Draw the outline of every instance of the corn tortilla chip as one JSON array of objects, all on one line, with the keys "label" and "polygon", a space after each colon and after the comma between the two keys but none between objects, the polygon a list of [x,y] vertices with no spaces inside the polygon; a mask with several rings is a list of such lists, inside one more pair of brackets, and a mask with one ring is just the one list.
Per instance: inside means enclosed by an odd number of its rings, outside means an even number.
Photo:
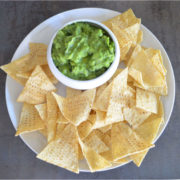
[{"label": "corn tortilla chip", "polygon": [[79,173],[78,158],[78,143],[77,132],[76,127],[75,127],[71,124],[67,125],[61,134],[58,139],[55,140],[50,142],[37,156],[37,158],[50,163],[67,169],[76,173]]},{"label": "corn tortilla chip", "polygon": [[[162,122],[163,122],[163,117],[159,118],[158,115],[153,115],[151,116],[146,120],[145,120],[143,124],[142,124],[137,128],[136,128],[135,132],[142,138],[147,142],[152,144],[155,139],[159,130],[159,128]],[[138,167],[140,166],[148,151],[149,150],[144,150],[146,151],[133,155],[130,156],[130,157],[133,161]],[[157,118],[153,117],[156,116]]]},{"label": "corn tortilla chip", "polygon": [[96,89],[93,89],[85,91],[83,93],[77,96],[64,98],[54,93],[53,94],[56,100],[60,110],[65,118],[67,119],[75,125],[77,126],[84,121],[86,121],[88,118],[89,114],[91,110],[95,95]]},{"label": "corn tortilla chip", "polygon": [[43,122],[39,115],[34,106],[26,103],[24,103],[22,108],[22,112],[21,113],[19,122],[16,134],[15,135],[15,136],[19,136],[18,135],[23,133],[30,132],[42,129],[45,127]]},{"label": "corn tortilla chip", "polygon": [[153,145],[152,144],[148,142],[148,143],[134,132],[127,123],[121,122],[119,123],[113,124],[111,131],[112,152],[113,159],[116,161],[117,160],[128,156],[134,154],[138,153],[153,147]]},{"label": "corn tortilla chip", "polygon": [[34,70],[26,83],[24,88],[23,90],[19,96],[17,100],[19,102],[25,102],[31,104],[40,104],[45,102],[46,98],[46,94],[50,91],[55,91],[56,89],[56,88],[50,81],[40,66],[37,66]]},{"label": "corn tortilla chip", "polygon": [[129,67],[136,69],[136,70],[141,72],[143,81],[146,86],[154,87],[161,86],[164,81],[164,77],[162,75],[156,68],[153,64],[151,60],[149,59],[147,55],[143,49],[141,49],[141,51],[137,53],[137,54],[133,59],[132,61],[130,58],[129,62],[131,62],[130,66]]}]

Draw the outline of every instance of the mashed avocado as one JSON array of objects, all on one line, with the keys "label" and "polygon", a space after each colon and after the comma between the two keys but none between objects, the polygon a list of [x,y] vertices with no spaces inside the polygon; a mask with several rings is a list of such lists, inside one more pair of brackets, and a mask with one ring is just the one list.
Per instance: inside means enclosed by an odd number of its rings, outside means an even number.
[{"label": "mashed avocado", "polygon": [[92,79],[99,76],[106,71],[111,64],[114,59],[115,53],[115,48],[114,43],[111,38],[107,35],[106,31],[92,25],[88,23],[79,22],[67,26],[58,32],[54,40],[52,48],[52,57],[55,64],[58,69],[65,75],[73,79],[80,80],[87,80]]}]

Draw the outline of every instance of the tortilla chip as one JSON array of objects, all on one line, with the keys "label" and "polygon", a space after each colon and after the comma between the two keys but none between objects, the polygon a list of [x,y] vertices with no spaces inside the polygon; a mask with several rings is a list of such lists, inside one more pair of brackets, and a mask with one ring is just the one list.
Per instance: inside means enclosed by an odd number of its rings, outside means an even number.
[{"label": "tortilla chip", "polygon": [[44,124],[38,113],[33,105],[28,104],[24,103],[22,109],[21,115],[20,116],[20,120],[18,126],[17,131],[15,135],[16,136],[18,136],[20,134],[34,131],[39,130],[44,128]]},{"label": "tortilla chip", "polygon": [[47,103],[47,125],[48,139],[47,137],[49,143],[51,141],[55,138],[56,129],[56,125],[58,113],[58,107],[56,101],[51,93],[50,92],[46,95]]},{"label": "tortilla chip", "polygon": [[[136,133],[147,142],[149,143],[153,143],[156,137],[159,130],[159,128],[162,122],[163,122],[163,118],[161,116],[159,119],[159,115],[153,115],[146,120],[145,120],[143,124],[142,124],[137,128],[135,130]],[[149,150],[144,150],[146,151],[133,155],[129,156],[138,167],[140,166],[148,151]],[[160,115],[163,112],[159,112]],[[156,116],[156,118],[154,117]]]},{"label": "tortilla chip", "polygon": [[54,93],[53,94],[56,100],[60,110],[65,118],[67,119],[75,125],[77,126],[81,123],[87,120],[90,112],[91,110],[95,95],[96,89],[92,89],[90,90],[84,91],[83,93],[77,96],[64,98]]},{"label": "tortilla chip", "polygon": [[50,142],[37,156],[37,158],[38,158],[49,163],[65,168],[76,173],[79,173],[78,158],[78,144],[77,131],[75,127],[71,124],[69,124],[63,131],[59,137],[55,140]]},{"label": "tortilla chip", "polygon": [[45,103],[43,104],[41,104],[35,105],[35,107],[41,118],[45,123],[46,125],[47,111],[47,104]]},{"label": "tortilla chip", "polygon": [[19,102],[25,102],[31,104],[40,104],[45,102],[46,98],[46,94],[50,91],[55,91],[56,89],[56,88],[50,81],[40,66],[37,66],[34,70],[26,83],[24,88],[23,90],[19,96],[17,100]]},{"label": "tortilla chip", "polygon": [[133,25],[137,23],[140,24],[140,20],[141,21],[138,17],[137,19],[135,15],[132,10],[133,9],[128,9],[128,10],[117,16],[113,17],[113,18],[108,20],[104,22],[103,23],[109,27],[110,28],[111,28],[111,24],[113,23],[117,25],[119,27],[123,29],[124,29]]},{"label": "tortilla chip", "polygon": [[80,160],[84,159],[84,158],[80,144],[78,142],[78,160]]},{"label": "tortilla chip", "polygon": [[145,51],[148,57],[152,62],[153,64],[161,74],[165,76],[167,73],[167,71],[163,64],[163,61],[160,50],[151,48],[147,48]]},{"label": "tortilla chip", "polygon": [[127,123],[121,122],[119,123],[113,124],[111,131],[112,152],[113,159],[116,161],[117,160],[143,151],[153,147],[154,146],[150,143],[148,143],[143,139],[135,132],[133,131]]},{"label": "tortilla chip", "polygon": [[83,91],[75,89],[68,87],[66,87],[66,97],[73,97],[81,94],[82,92]]},{"label": "tortilla chip", "polygon": [[[130,58],[129,63],[130,63],[129,67],[133,68],[138,71],[141,72],[143,81],[146,86],[154,87],[158,87],[162,86],[162,85],[164,81],[164,77],[162,75],[156,68],[153,64],[151,60],[148,57],[143,49],[141,47],[140,53],[139,51],[136,55],[132,60]],[[143,85],[142,83],[141,85]]]},{"label": "tortilla chip", "polygon": [[98,153],[101,153],[109,150],[108,146],[106,146],[106,144],[94,133],[90,133],[92,134],[88,135],[88,137],[86,137],[83,141],[85,145],[91,148]]},{"label": "tortilla chip", "polygon": [[22,71],[28,71],[30,66],[29,64],[30,60],[31,58],[32,60],[32,56],[29,54],[25,54],[27,55],[23,56],[20,58],[11,62],[8,64],[1,66],[0,68],[6,73],[13,79],[19,83],[24,86],[27,80],[27,79],[18,76],[17,73],[20,73]]},{"label": "tortilla chip", "polygon": [[151,113],[140,109],[135,107],[131,108],[126,107],[122,109],[124,110],[123,111],[124,119],[134,128],[138,127],[141,123],[151,115]]},{"label": "tortilla chip", "polygon": [[146,91],[142,89],[138,88],[136,88],[136,107],[137,107],[144,110],[149,112],[156,113],[158,112],[158,104],[157,97],[154,93]]},{"label": "tortilla chip", "polygon": [[107,168],[111,166],[111,163],[109,162],[100,155],[97,152],[85,145],[83,143],[80,139],[79,142],[80,143],[83,154],[87,162],[91,172],[97,171],[102,169]]}]

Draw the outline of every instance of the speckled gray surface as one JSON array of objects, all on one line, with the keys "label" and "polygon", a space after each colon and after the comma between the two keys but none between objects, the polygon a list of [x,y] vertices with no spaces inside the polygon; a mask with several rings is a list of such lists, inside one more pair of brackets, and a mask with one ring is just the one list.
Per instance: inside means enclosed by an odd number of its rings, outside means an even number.
[{"label": "speckled gray surface", "polygon": [[58,178],[85,179],[92,178],[99,179],[136,178],[140,179],[149,178],[158,178],[162,179],[167,178],[180,178],[180,93],[179,89],[180,87],[180,2],[114,2],[92,2],[88,1],[80,2],[56,2],[0,2],[0,65],[4,64],[9,62],[18,45],[29,32],[31,30],[44,20],[53,15],[70,9],[85,7],[101,7],[116,10],[122,12],[131,7],[137,16],[142,18],[142,23],[152,31],[161,42],[167,51],[175,72],[176,82],[176,100],[173,112],[169,123],[165,131],[156,144],[156,148],[152,149],[148,154],[140,168],[138,168],[132,163],[122,167],[113,170],[91,174],[92,173],[82,173],[76,175],[63,169],[59,168],[36,159],[35,155],[23,142],[19,137],[14,137],[15,131],[12,125],[7,111],[5,99],[5,74],[0,70],[0,95],[1,99],[0,104],[0,178],[44,178]]}]

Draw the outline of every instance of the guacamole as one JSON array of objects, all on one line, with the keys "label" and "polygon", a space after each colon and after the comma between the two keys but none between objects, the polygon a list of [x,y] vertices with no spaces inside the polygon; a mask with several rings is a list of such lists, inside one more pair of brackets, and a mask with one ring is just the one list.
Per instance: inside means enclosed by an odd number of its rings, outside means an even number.
[{"label": "guacamole", "polygon": [[114,43],[105,30],[87,23],[82,22],[78,22],[67,26],[58,32],[53,42],[52,49],[52,57],[55,65],[64,75],[77,80],[89,80],[97,77],[104,73],[108,68],[114,60],[115,52],[115,48]]}]

